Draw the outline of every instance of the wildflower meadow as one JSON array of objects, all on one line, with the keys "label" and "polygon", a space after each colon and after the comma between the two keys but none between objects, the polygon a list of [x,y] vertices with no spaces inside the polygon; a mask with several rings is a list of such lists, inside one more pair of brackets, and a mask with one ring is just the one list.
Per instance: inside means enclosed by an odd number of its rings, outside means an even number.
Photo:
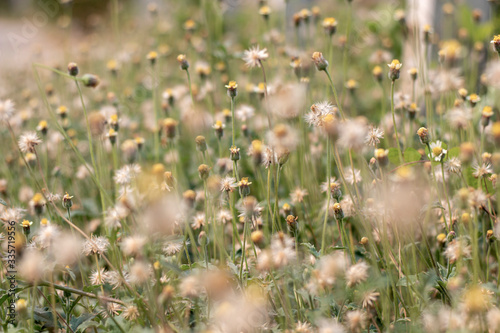
[{"label": "wildflower meadow", "polygon": [[0,252],[3,264],[0,273],[0,332],[320,332],[500,332],[500,184],[496,182],[500,166],[500,0],[414,0],[182,0],[6,0],[0,7]]}]

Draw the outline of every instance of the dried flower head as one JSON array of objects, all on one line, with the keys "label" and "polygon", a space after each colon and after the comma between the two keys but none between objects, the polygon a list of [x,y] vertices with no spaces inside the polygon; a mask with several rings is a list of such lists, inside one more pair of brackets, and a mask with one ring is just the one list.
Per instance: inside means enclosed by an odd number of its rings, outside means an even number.
[{"label": "dried flower head", "polygon": [[20,136],[20,137],[18,142],[20,150],[24,153],[34,153],[35,151],[35,147],[43,141],[38,137],[38,136],[36,132],[27,132]]},{"label": "dried flower head", "polygon": [[266,60],[268,57],[267,49],[265,48],[261,50],[259,46],[255,46],[247,50],[244,51],[243,59],[248,67],[252,68],[255,67],[261,67],[262,63],[262,61]]}]

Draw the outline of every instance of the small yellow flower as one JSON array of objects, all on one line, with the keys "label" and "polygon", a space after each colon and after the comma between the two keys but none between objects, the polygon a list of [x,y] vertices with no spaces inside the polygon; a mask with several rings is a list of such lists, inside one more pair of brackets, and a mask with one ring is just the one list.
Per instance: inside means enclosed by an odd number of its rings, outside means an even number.
[{"label": "small yellow flower", "polygon": [[38,125],[36,129],[41,132],[43,133],[41,134],[46,134],[48,125],[47,121],[43,120],[41,120]]},{"label": "small yellow flower", "polygon": [[225,87],[228,89],[237,89],[238,85],[237,85],[236,81],[229,81],[229,82]]},{"label": "small yellow flower", "polygon": [[389,69],[389,79],[391,79],[393,81],[399,79],[400,74],[400,70],[402,66],[402,64],[398,59],[394,59],[389,65],[388,63]]},{"label": "small yellow flower", "polygon": [[322,25],[326,32],[332,35],[336,32],[338,22],[337,22],[335,18],[331,17],[328,17],[323,20]]},{"label": "small yellow flower", "polygon": [[37,193],[33,196],[32,200],[35,205],[44,204],[44,200],[45,202],[43,195],[41,193]]},{"label": "small yellow flower", "polygon": [[29,221],[25,219],[26,220],[23,220],[21,224],[23,228],[28,228],[34,223],[30,221]]},{"label": "small yellow flower", "polygon": [[444,243],[446,240],[446,234],[442,233],[441,233],[436,237],[438,238],[436,238],[439,243]]},{"label": "small yellow flower", "polygon": [[158,57],[158,53],[155,51],[151,51],[147,54],[146,58],[152,63],[150,64],[155,64],[156,61]]},{"label": "small yellow flower", "polygon": [[180,65],[181,69],[183,70],[187,70],[189,67],[189,61],[188,63],[186,55],[182,54],[180,54],[177,56],[177,60]]},{"label": "small yellow flower", "polygon": [[259,14],[263,16],[263,17],[267,19],[272,12],[271,8],[269,6],[265,5],[265,6],[260,7],[259,12]]},{"label": "small yellow flower", "polygon": [[354,90],[358,87],[358,83],[357,81],[353,79],[349,79],[346,83],[346,88],[350,90]]},{"label": "small yellow flower", "polygon": [[493,114],[493,110],[491,106],[485,106],[482,111],[482,116],[486,118],[488,118],[492,117],[494,113]]},{"label": "small yellow flower", "polygon": [[388,63],[389,68],[394,70],[394,69],[398,70],[402,67],[402,63],[400,63],[398,59],[394,59],[389,65]]},{"label": "small yellow flower", "polygon": [[494,49],[495,51],[500,53],[500,35],[496,35],[492,38],[494,39],[489,43],[493,44]]},{"label": "small yellow flower", "polygon": [[184,24],[184,26],[183,26],[185,30],[192,31],[196,29],[196,25],[197,26],[195,21],[191,19],[188,19]]}]

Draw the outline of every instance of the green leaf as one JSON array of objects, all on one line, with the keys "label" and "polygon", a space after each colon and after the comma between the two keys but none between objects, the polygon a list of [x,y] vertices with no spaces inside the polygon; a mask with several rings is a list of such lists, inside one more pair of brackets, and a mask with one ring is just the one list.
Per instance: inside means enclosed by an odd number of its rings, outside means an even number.
[{"label": "green leaf", "polygon": [[78,332],[84,332],[89,328],[104,328],[104,326],[96,321],[91,320],[83,323],[78,327]]},{"label": "green leaf", "polygon": [[0,204],[5,205],[3,206],[7,206],[7,202],[6,202],[2,199],[0,197]]},{"label": "green leaf", "polygon": [[469,187],[472,187],[477,188],[478,183],[478,179],[473,176],[474,170],[472,167],[469,167],[464,170],[464,176],[466,180]]},{"label": "green leaf", "polygon": [[454,148],[449,149],[447,154],[449,159],[454,157],[458,157],[460,153],[460,147],[454,147]]},{"label": "green leaf", "polygon": [[52,311],[47,308],[35,308],[34,311],[34,317],[35,321],[42,323],[43,323],[46,328],[54,328],[56,323],[59,324],[56,317],[55,321],[52,314]]},{"label": "green leaf", "polygon": [[305,246],[311,254],[318,258],[320,257],[320,253],[315,249],[314,245],[313,245],[309,243],[301,243],[301,245]]},{"label": "green leaf", "polygon": [[[0,289],[0,294],[2,294],[2,296],[0,298],[0,306],[6,301],[10,298],[10,292],[6,291],[8,290]],[[22,291],[30,287],[31,286],[26,286],[22,287],[16,287],[12,293],[16,295],[17,295]]]},{"label": "green leaf", "polygon": [[87,313],[82,315],[78,317],[72,317],[69,324],[73,331],[76,331],[81,324],[94,318],[97,314]]},{"label": "green leaf", "polygon": [[416,149],[409,147],[404,152],[404,159],[406,163],[419,161],[420,160],[422,156],[420,154]]},{"label": "green leaf", "polygon": [[388,149],[389,150],[388,157],[389,161],[393,164],[398,165],[400,164],[399,154],[399,150],[396,148],[393,147]]},{"label": "green leaf", "polygon": [[397,286],[401,286],[406,287],[411,286],[418,282],[419,281],[419,277],[416,275],[408,275],[410,276],[405,276],[399,279],[398,283],[397,281]]}]

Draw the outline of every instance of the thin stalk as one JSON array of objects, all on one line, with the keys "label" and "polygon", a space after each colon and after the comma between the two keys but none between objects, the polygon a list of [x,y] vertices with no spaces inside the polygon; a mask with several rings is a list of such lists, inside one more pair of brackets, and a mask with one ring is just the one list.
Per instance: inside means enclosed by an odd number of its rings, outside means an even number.
[{"label": "thin stalk", "polygon": [[399,160],[400,158],[400,163],[404,163],[404,161],[399,141],[399,137],[397,129],[397,126],[395,118],[394,96],[394,94],[395,81],[393,80],[392,80],[391,85],[391,108],[393,123],[396,139],[397,146],[398,150]]},{"label": "thin stalk", "polygon": [[344,115],[342,107],[338,97],[337,91],[334,85],[333,81],[329,72],[326,68],[325,70],[324,70],[330,82],[331,87],[333,92],[336,103],[342,118],[342,120],[346,120],[345,116]]},{"label": "thin stalk", "polygon": [[275,189],[274,187],[275,193],[274,213],[274,215],[278,229],[281,230],[281,225],[279,215],[279,191],[280,171],[280,166],[278,163],[276,166],[275,185]]},{"label": "thin stalk", "polygon": [[193,95],[192,88],[192,86],[190,74],[188,69],[186,69],[187,78],[188,80],[189,90],[193,106],[194,106],[195,102]]},{"label": "thin stalk", "polygon": [[326,242],[326,231],[327,227],[328,217],[330,207],[330,203],[331,193],[330,189],[331,167],[330,169],[331,161],[331,156],[330,139],[328,135],[327,137],[327,142],[326,146],[327,152],[327,192],[326,190],[327,198],[327,204],[324,217],[323,226],[322,237],[321,250],[321,254],[324,254]]},{"label": "thin stalk", "polygon": [[448,230],[450,231],[453,230],[452,213],[451,206],[448,194],[447,193],[447,189],[445,179],[444,164],[442,160],[441,162],[441,167],[443,182],[443,189],[445,197],[446,198],[449,212],[449,220],[450,222]]},{"label": "thin stalk", "polygon": [[266,73],[263,64],[261,60],[259,60],[259,64],[261,69],[262,69],[264,84],[264,94],[266,102],[267,108],[266,116],[267,115],[269,129],[271,130],[272,126],[271,118],[270,115],[270,111],[268,101],[267,82]]},{"label": "thin stalk", "polygon": [[272,167],[268,166],[267,171],[267,201],[269,213],[271,217],[272,225],[272,234],[276,231],[276,227],[273,210],[272,209],[270,198],[271,194],[271,168]]},{"label": "thin stalk", "polygon": [[232,130],[232,146],[235,146],[236,134],[235,136],[236,131],[235,122],[235,98],[233,97],[231,97],[231,112]]},{"label": "thin stalk", "polygon": [[159,117],[158,112],[159,114],[157,99],[158,92],[157,89],[158,89],[157,76],[154,66],[152,66],[153,72],[153,85],[152,94],[154,114],[154,119],[155,123],[153,127],[154,143],[154,153],[155,161],[157,162],[159,161],[160,151],[159,128],[158,130]]},{"label": "thin stalk", "polygon": [[[93,146],[92,135],[88,118],[88,116],[81,89],[78,80],[74,80],[77,87],[82,107],[86,121],[88,141],[89,141],[89,151],[91,158],[93,168],[98,182],[100,182],[100,177],[97,171],[97,167],[93,150]],[[100,187],[99,190],[101,199],[101,203],[103,211],[104,211],[106,207],[104,201],[104,196]]]},{"label": "thin stalk", "polygon": [[242,253],[242,258],[240,264],[240,271],[239,273],[240,281],[243,287],[243,278],[242,280],[243,272],[243,267],[246,261],[246,246],[247,230],[247,226],[248,222],[246,221],[245,220],[243,232],[244,234],[243,238]]}]

